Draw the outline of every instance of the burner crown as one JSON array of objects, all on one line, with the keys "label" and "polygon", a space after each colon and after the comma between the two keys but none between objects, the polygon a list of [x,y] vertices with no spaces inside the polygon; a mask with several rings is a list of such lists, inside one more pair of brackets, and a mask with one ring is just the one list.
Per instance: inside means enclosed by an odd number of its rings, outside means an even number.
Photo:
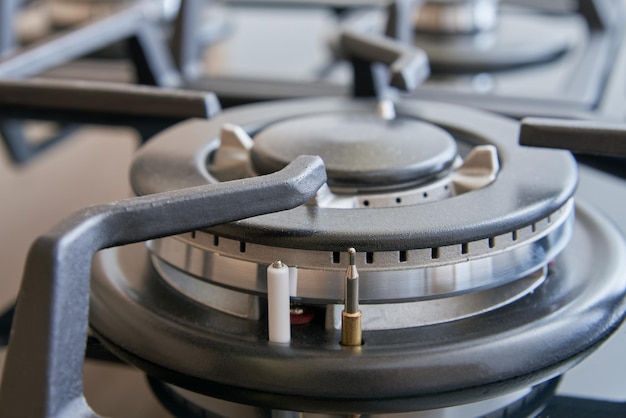
[{"label": "burner crown", "polygon": [[271,125],[256,135],[251,155],[254,168],[259,174],[266,174],[279,170],[299,155],[320,155],[325,162],[330,186],[344,186],[365,189],[369,187],[395,186],[425,182],[449,170],[457,155],[456,142],[450,134],[434,125],[406,117],[387,120],[371,114],[346,112],[338,114],[328,113],[297,117]]}]

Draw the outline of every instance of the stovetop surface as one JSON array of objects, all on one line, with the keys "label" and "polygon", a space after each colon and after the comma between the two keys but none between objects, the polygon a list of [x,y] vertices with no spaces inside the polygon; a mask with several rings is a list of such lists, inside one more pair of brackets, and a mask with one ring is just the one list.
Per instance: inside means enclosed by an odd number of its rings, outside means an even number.
[{"label": "stovetop surface", "polygon": [[[0,257],[4,279],[0,281],[0,306],[7,306],[17,293],[26,251],[34,239],[72,211],[93,203],[110,201],[129,196],[127,172],[133,150],[139,142],[133,132],[122,129],[85,128],[76,133],[72,138],[41,157],[36,164],[18,168],[11,166],[5,154],[0,165],[0,236],[4,237]],[[232,42],[217,47],[206,57],[209,74],[218,75],[226,74],[248,77],[247,71],[254,63],[255,71],[271,79],[288,79],[299,82],[322,78],[341,84],[349,80],[349,71],[344,67],[332,68],[328,67],[329,49],[311,48],[315,53],[305,54],[291,43],[282,42],[281,36],[262,29],[268,25],[285,25],[287,29],[295,27],[308,30],[295,30],[298,41],[308,45],[326,45],[329,28],[335,23],[336,16],[328,11],[308,12],[306,19],[296,11],[291,11],[287,18],[269,10],[261,10],[251,16],[242,11],[231,18],[246,29],[241,34],[249,39],[260,31],[262,43],[282,45],[274,50],[249,49]],[[85,366],[86,397],[96,411],[104,415],[120,417],[170,417],[151,393],[141,372],[126,367],[89,360]],[[626,338],[626,328],[622,328],[597,351],[564,376],[558,391],[560,395],[626,402],[626,362],[622,361]],[[590,202],[608,215],[626,236],[626,182],[582,165],[580,169],[580,183],[576,197]],[[459,85],[471,91],[480,80],[459,77]],[[287,61],[294,65],[278,65],[282,54],[300,58]],[[507,78],[515,76],[513,72],[502,77],[498,87],[506,90]],[[549,80],[560,79],[561,72],[554,70]],[[523,70],[528,80],[532,83],[533,71]],[[5,352],[4,348],[0,352],[0,366],[4,360]],[[520,88],[511,84],[513,91]]]}]

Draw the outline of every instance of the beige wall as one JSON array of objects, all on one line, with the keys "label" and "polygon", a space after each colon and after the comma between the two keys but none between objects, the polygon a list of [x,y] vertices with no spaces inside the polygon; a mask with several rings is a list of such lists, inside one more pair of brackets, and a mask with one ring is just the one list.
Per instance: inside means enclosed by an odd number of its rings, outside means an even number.
[{"label": "beige wall", "polygon": [[[89,205],[128,197],[131,193],[128,184],[128,171],[132,155],[138,143],[135,133],[129,130],[116,128],[84,128],[62,143],[48,151],[31,164],[19,167],[12,165],[4,147],[0,147],[0,310],[10,304],[16,297],[28,248],[36,238],[74,211]],[[85,368],[85,391],[89,402],[97,411],[106,416],[125,417],[152,417],[156,418],[168,416],[156,402],[147,388],[142,374],[127,367],[114,367],[89,361]],[[0,350],[0,369],[4,360],[5,350]]]}]

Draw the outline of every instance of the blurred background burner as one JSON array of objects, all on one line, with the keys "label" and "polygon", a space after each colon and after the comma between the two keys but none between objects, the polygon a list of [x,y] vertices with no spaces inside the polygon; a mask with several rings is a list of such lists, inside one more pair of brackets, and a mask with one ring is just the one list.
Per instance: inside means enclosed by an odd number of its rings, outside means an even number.
[{"label": "blurred background burner", "polygon": [[[585,0],[549,3],[527,0],[448,0],[416,2],[398,0],[403,28],[388,33],[414,43],[428,52],[434,75],[416,93],[421,98],[451,101],[514,116],[559,116],[624,120],[622,91],[626,88],[626,46],[623,40],[623,6],[615,0]],[[225,106],[261,100],[293,97],[349,95],[353,76],[350,64],[337,60],[336,40],[341,29],[383,33],[388,20],[394,21],[394,8],[384,1],[364,0],[357,2],[313,0],[228,0],[220,2],[199,0],[169,1],[145,1],[153,21],[163,28],[162,39],[170,38],[174,47],[174,60],[183,77],[182,87],[216,92]],[[113,7],[135,3],[109,0],[82,2],[80,6],[72,7],[74,0],[58,0],[50,3],[36,2],[23,8],[21,15],[44,16],[36,18],[49,28],[23,38],[29,42],[59,26],[68,27],[58,18],[52,19],[52,10],[75,9],[85,19],[116,11]],[[56,69],[47,68],[45,76],[124,81],[135,79],[126,59],[97,59],[91,57]],[[44,25],[25,24],[16,19],[18,32]]]},{"label": "blurred background burner", "polygon": [[[433,73],[480,73],[511,69],[528,65],[537,65],[554,60],[583,41],[585,27],[575,19],[556,16],[549,16],[529,10],[510,9],[504,8],[499,14],[497,1],[481,0],[466,2],[429,2],[416,8],[413,42],[428,53]],[[430,10],[431,4],[434,10]]]}]

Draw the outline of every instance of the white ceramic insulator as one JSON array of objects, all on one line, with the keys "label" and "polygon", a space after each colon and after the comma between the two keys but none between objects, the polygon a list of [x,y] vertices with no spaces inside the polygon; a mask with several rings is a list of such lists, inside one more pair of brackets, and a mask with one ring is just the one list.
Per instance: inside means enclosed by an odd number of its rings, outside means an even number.
[{"label": "white ceramic insulator", "polygon": [[296,297],[297,295],[298,275],[298,271],[297,267],[289,267],[290,281],[290,296],[292,297]]},{"label": "white ceramic insulator", "polygon": [[277,262],[267,268],[268,314],[269,341],[277,343],[288,343],[290,340],[290,291],[289,267],[281,263]]}]

